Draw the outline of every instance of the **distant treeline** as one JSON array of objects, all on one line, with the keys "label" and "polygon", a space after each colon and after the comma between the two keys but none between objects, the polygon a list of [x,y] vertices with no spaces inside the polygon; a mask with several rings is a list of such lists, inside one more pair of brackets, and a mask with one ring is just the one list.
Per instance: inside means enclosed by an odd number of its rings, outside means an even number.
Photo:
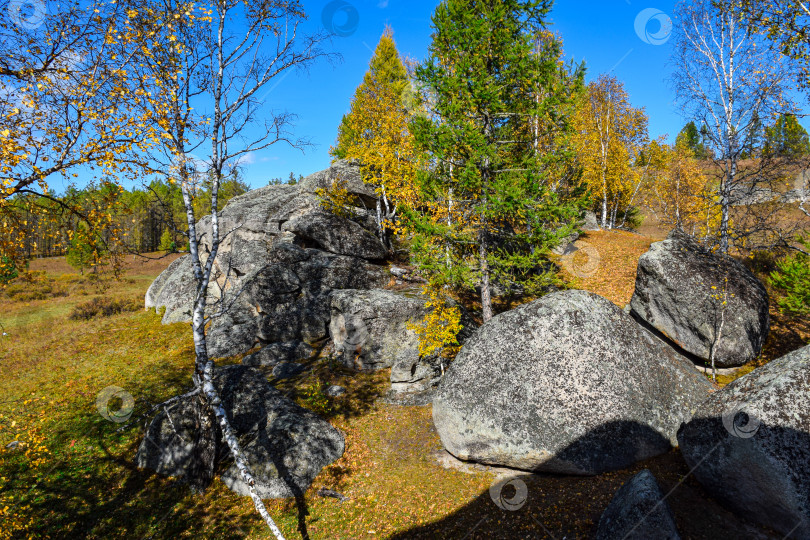
[{"label": "distant treeline", "polygon": [[[180,188],[177,183],[158,179],[142,187],[128,190],[108,179],[88,184],[83,189],[69,188],[65,193],[41,195],[20,194],[12,198],[13,211],[4,213],[4,229],[8,229],[8,219],[15,222],[15,229],[21,233],[17,247],[23,259],[68,255],[71,250],[78,252],[104,252],[145,253],[159,251],[181,251],[187,248],[187,222]],[[219,186],[218,205],[220,211],[233,197],[249,192],[250,186],[235,173]],[[193,193],[194,214],[199,217],[211,213],[210,184],[203,180]],[[287,179],[273,178],[267,184],[295,184],[299,179],[291,172]],[[92,234],[88,234],[85,222],[101,223]],[[90,267],[78,256],[80,266]]]}]

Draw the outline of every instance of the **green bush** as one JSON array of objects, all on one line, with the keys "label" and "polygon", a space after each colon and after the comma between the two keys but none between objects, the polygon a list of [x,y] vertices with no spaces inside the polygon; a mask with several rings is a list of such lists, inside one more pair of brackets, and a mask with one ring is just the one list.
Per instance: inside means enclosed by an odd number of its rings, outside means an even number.
[{"label": "green bush", "polygon": [[325,395],[323,386],[320,380],[316,380],[315,382],[303,388],[301,392],[301,399],[303,402],[303,406],[317,413],[325,415],[331,411],[331,407],[329,402],[329,398]]},{"label": "green bush", "polygon": [[[782,293],[782,297],[777,300],[778,305],[784,313],[793,316],[810,316],[810,257],[805,253],[797,253],[778,262],[776,270],[770,274],[770,284]],[[810,239],[801,239],[800,241],[807,251],[810,251]]]}]

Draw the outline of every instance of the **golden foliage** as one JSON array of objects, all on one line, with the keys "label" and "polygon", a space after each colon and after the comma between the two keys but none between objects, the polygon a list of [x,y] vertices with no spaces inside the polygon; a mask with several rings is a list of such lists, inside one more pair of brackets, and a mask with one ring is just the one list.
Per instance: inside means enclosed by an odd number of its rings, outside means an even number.
[{"label": "golden foliage", "polygon": [[359,159],[364,182],[373,186],[386,207],[386,226],[396,229],[396,225],[391,218],[395,215],[398,205],[414,206],[419,198],[414,183],[417,167],[417,158],[412,135],[409,130],[410,115],[402,106],[398,95],[389,87],[373,79],[362,84],[352,104],[353,114],[348,117],[348,126],[356,135],[347,146],[347,158]]},{"label": "golden foliage", "polygon": [[[13,441],[4,447],[0,447],[0,460],[10,460],[15,459],[23,462],[29,471],[38,471],[47,461],[51,453],[45,445],[46,438],[43,424],[50,420],[48,404],[33,396],[10,408],[7,414],[0,414],[0,435],[4,441]],[[1,489],[12,479],[0,476],[0,540],[15,538],[35,524],[30,504],[23,503],[18,492]]]},{"label": "golden foliage", "polygon": [[721,217],[721,208],[717,201],[717,197],[699,163],[684,141],[680,141],[674,146],[660,146],[662,166],[649,180],[647,188],[647,204],[662,223],[674,227],[678,227],[696,237],[711,236],[718,229]]},{"label": "golden foliage", "polygon": [[583,180],[597,201],[601,201],[603,227],[612,228],[616,223],[616,214],[629,206],[638,190],[640,172],[633,164],[647,137],[647,117],[643,110],[634,108],[629,103],[629,97],[620,81],[609,75],[602,75],[588,86],[587,91],[580,103],[573,122],[576,132],[574,141],[579,161],[583,168]]},{"label": "golden foliage", "polygon": [[328,188],[317,188],[315,191],[316,196],[322,208],[327,211],[337,216],[347,218],[353,217],[356,214],[353,208],[355,204],[355,198],[348,190],[348,182],[344,179],[337,177]]},{"label": "golden foliage", "polygon": [[429,298],[425,305],[431,310],[420,323],[408,323],[408,328],[416,333],[419,338],[419,350],[420,356],[427,356],[438,353],[447,358],[452,358],[457,354],[459,347],[457,336],[462,327],[461,320],[461,313],[458,307],[451,305],[439,288],[428,285],[422,290]]}]

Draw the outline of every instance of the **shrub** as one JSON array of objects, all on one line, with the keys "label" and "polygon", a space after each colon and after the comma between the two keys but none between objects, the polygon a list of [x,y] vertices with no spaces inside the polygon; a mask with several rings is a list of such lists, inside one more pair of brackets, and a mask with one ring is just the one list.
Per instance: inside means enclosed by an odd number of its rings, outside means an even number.
[{"label": "shrub", "polygon": [[331,410],[328,397],[325,395],[323,386],[320,380],[316,380],[315,382],[307,386],[302,389],[300,398],[303,406],[317,413],[325,415],[329,413]]},{"label": "shrub", "polygon": [[14,279],[18,276],[18,272],[15,264],[10,258],[6,256],[2,256],[0,259],[0,285],[4,285],[8,283]]},{"label": "shrub", "polygon": [[[770,274],[770,284],[784,294],[776,301],[784,313],[793,316],[810,316],[810,257],[805,253],[798,253],[778,261],[776,270]],[[800,240],[803,246],[810,252],[810,238]]]},{"label": "shrub", "polygon": [[315,192],[321,207],[325,210],[339,217],[350,218],[354,216],[353,206],[356,204],[356,197],[348,191],[348,182],[340,178],[336,178],[334,182],[327,188],[317,188]]},{"label": "shrub", "polygon": [[142,306],[140,298],[136,299],[113,299],[106,297],[97,297],[90,301],[75,306],[68,318],[74,320],[89,320],[97,316],[107,317],[124,312],[130,312],[139,310]]},{"label": "shrub", "polygon": [[421,322],[407,324],[408,328],[416,333],[419,339],[419,350],[420,356],[428,356],[439,352],[445,358],[453,358],[460,348],[457,340],[457,336],[462,327],[461,322],[461,311],[456,307],[451,305],[444,297],[440,288],[436,287],[426,286],[423,291],[429,298],[426,306],[432,309]]}]

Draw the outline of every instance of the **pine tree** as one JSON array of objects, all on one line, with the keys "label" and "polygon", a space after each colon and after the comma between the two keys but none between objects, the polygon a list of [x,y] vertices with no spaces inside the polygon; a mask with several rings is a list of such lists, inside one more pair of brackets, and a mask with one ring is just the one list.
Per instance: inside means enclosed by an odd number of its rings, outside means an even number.
[{"label": "pine tree", "polygon": [[800,157],[810,154],[810,140],[808,136],[808,132],[799,124],[795,116],[791,114],[781,114],[774,124],[766,129],[766,133],[765,152],[780,157]]},{"label": "pine tree", "polygon": [[427,94],[428,115],[414,118],[413,134],[428,166],[419,176],[422,205],[408,216],[415,232],[412,242],[413,255],[433,284],[479,288],[484,320],[492,318],[492,283],[532,292],[538,291],[551,281],[546,258],[548,250],[571,231],[579,209],[568,200],[553,174],[561,159],[552,145],[541,149],[537,141],[556,131],[566,132],[572,80],[560,86],[561,44],[557,39],[538,39],[545,33],[544,20],[550,8],[550,1],[506,0],[470,3],[462,0],[444,0],[433,15],[433,37],[427,60],[416,68],[416,78]]},{"label": "pine tree", "polygon": [[682,129],[676,138],[676,144],[680,144],[691,150],[694,156],[698,159],[704,159],[706,156],[706,151],[702,141],[705,129],[698,130],[694,122],[695,121],[690,121]]}]

